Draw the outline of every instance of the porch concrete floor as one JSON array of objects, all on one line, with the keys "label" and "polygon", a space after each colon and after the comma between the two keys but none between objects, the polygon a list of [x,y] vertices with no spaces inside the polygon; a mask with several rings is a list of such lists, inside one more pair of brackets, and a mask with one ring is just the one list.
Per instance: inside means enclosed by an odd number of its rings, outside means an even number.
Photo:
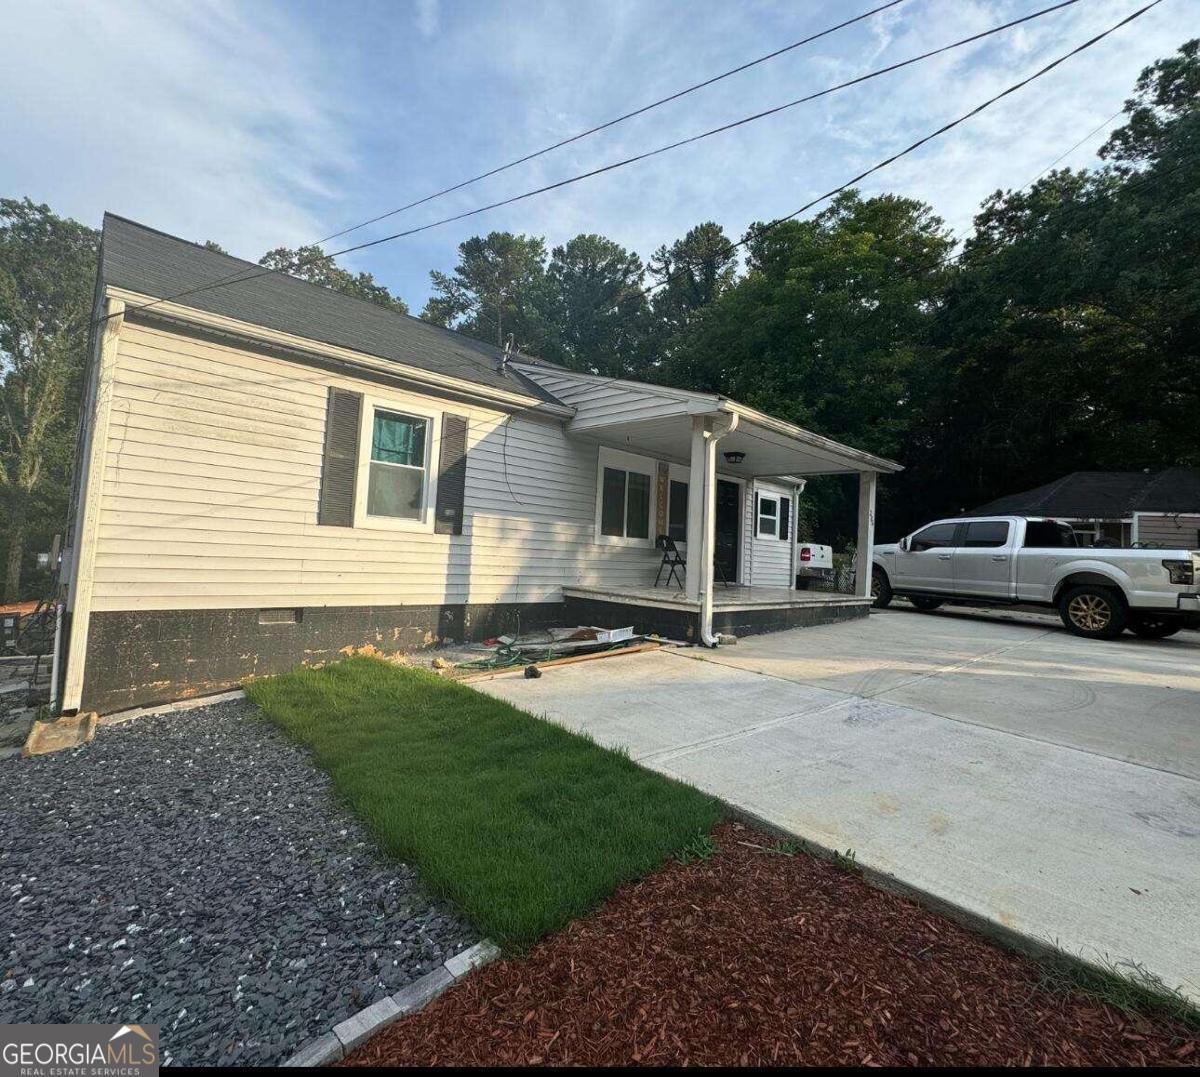
[{"label": "porch concrete floor", "polygon": [[859,861],[1003,925],[1094,960],[1134,961],[1200,1000],[1200,634],[1189,632],[1162,642],[1079,640],[1041,618],[1000,619],[958,611],[928,615],[895,608],[862,620],[754,637],[718,651],[670,650],[547,670],[541,679],[500,678],[477,687],[631,753],[640,763],[708,790],[803,838],[856,854]]},{"label": "porch concrete floor", "polygon": [[[713,589],[713,609],[740,610],[762,608],[799,607],[819,605],[863,605],[869,603],[867,599],[834,592],[800,591],[783,587],[732,585],[727,587],[717,582]],[[699,602],[689,599],[677,585],[668,586],[609,587],[567,586],[563,588],[564,595],[635,605],[691,609],[699,610]]]}]

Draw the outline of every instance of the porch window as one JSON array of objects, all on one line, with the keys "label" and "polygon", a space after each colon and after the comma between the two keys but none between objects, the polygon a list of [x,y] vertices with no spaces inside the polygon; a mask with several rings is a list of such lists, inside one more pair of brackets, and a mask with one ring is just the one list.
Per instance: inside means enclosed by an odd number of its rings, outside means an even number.
[{"label": "porch window", "polygon": [[374,413],[369,471],[367,515],[417,520],[421,519],[424,509],[428,478],[426,451],[428,420],[376,409]]},{"label": "porch window", "polygon": [[687,541],[688,482],[672,479],[669,484],[668,519],[667,534],[677,542]]},{"label": "porch window", "polygon": [[605,465],[602,480],[601,530],[603,536],[634,539],[649,539],[651,478],[649,474]]},{"label": "porch window", "polygon": [[759,494],[758,498],[756,518],[756,534],[760,537],[776,538],[779,534],[779,499],[775,496]]}]

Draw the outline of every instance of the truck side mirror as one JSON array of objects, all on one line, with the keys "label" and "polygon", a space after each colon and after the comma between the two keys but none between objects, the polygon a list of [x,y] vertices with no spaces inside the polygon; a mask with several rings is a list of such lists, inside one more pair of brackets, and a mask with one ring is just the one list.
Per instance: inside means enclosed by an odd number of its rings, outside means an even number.
[{"label": "truck side mirror", "polygon": [[909,546],[909,538],[906,536],[900,540],[899,545],[900,550],[904,552],[908,552]]}]

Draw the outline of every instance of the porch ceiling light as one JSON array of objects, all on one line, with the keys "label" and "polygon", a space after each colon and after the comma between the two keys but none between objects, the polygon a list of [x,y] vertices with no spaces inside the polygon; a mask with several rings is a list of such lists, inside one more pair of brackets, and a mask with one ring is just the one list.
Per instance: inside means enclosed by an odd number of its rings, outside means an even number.
[{"label": "porch ceiling light", "polygon": [[731,464],[739,464],[745,459],[746,453],[742,451],[727,451],[723,454],[726,461]]}]

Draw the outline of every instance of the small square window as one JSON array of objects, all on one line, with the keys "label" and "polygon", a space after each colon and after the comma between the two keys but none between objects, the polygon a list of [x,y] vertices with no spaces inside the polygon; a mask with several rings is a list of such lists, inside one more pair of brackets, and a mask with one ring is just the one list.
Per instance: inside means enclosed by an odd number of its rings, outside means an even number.
[{"label": "small square window", "polygon": [[368,489],[367,515],[419,520],[424,513],[427,485],[426,449],[428,420],[380,410],[374,412]]},{"label": "small square window", "polygon": [[756,532],[758,536],[774,538],[778,537],[779,511],[779,503],[778,498],[760,494],[758,498],[757,521]]}]

